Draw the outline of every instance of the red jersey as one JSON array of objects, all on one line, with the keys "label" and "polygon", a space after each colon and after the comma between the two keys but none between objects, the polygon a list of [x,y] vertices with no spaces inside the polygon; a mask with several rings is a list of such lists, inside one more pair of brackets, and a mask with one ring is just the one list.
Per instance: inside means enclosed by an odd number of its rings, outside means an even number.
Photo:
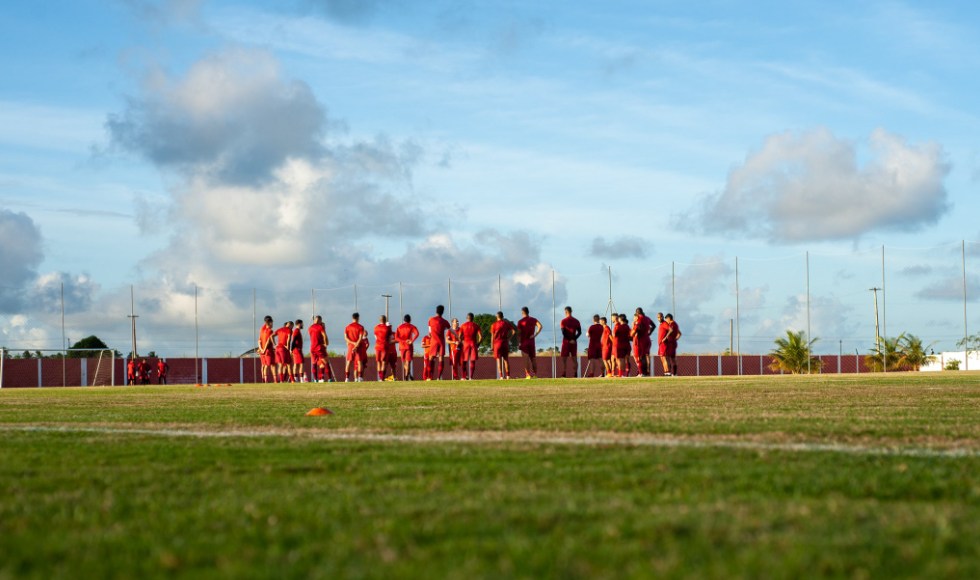
[{"label": "red jersey", "polygon": [[660,338],[662,342],[664,337],[670,332],[670,336],[665,342],[676,342],[680,335],[679,327],[676,322],[670,322],[666,321],[660,325]]},{"label": "red jersey", "polygon": [[158,375],[165,377],[168,373],[169,369],[169,365],[163,361],[159,361],[157,366],[158,368]]},{"label": "red jersey", "polygon": [[461,325],[459,332],[459,336],[461,337],[464,344],[476,344],[481,330],[479,326],[473,322],[468,321]]},{"label": "red jersey", "polygon": [[392,335],[391,327],[384,323],[380,323],[374,327],[375,341],[375,348],[377,352],[387,351],[389,342],[390,342]]},{"label": "red jersey", "polygon": [[452,331],[450,323],[444,318],[440,316],[434,316],[429,319],[428,327],[431,344],[437,348],[443,346],[445,343],[445,334],[447,331],[455,337],[455,333]]},{"label": "red jersey", "polygon": [[292,330],[284,326],[284,327],[278,329],[275,333],[278,340],[277,348],[287,349],[288,344],[289,340],[292,335]]},{"label": "red jersey", "polygon": [[[389,340],[388,345],[388,352],[393,355],[397,355],[397,342],[394,340]],[[394,329],[389,322],[385,325],[388,327],[390,336],[391,338],[395,338]]]},{"label": "red jersey", "polygon": [[271,338],[273,334],[273,330],[269,327],[267,325],[263,325],[260,331],[260,351],[262,352],[273,347],[271,342]]},{"label": "red jersey", "polygon": [[127,366],[128,374],[129,377],[134,377],[135,375],[135,371],[136,367],[135,363],[131,360],[128,364]]},{"label": "red jersey", "polygon": [[561,321],[560,327],[563,338],[564,341],[574,342],[581,333],[581,325],[579,321],[572,316],[568,316]]},{"label": "red jersey", "polygon": [[531,316],[527,316],[518,321],[517,326],[517,330],[519,334],[519,338],[522,343],[533,339],[536,328],[539,321]]},{"label": "red jersey", "polygon": [[409,323],[403,323],[398,328],[395,334],[395,336],[399,343],[402,349],[407,349],[419,337],[419,330],[413,325]]},{"label": "red jersey", "polygon": [[143,377],[147,376],[149,370],[149,366],[144,362],[140,362],[137,367],[137,370],[140,376]]},{"label": "red jersey", "polygon": [[509,339],[509,333],[515,329],[512,323],[506,320],[498,320],[492,325],[491,330],[492,339],[494,343],[506,343]]},{"label": "red jersey", "polygon": [[365,330],[363,326],[356,322],[353,322],[346,327],[345,328],[345,338],[350,341],[349,346],[358,347],[362,346],[361,338],[365,334]]},{"label": "red jersey", "polygon": [[423,351],[428,351],[431,341],[430,336],[427,335],[422,338],[421,345],[423,349]]},{"label": "red jersey", "polygon": [[292,350],[298,350],[302,351],[303,347],[303,340],[302,331],[297,327],[292,334]]},{"label": "red jersey", "polygon": [[309,330],[311,346],[311,352],[322,351],[325,346],[324,340],[325,332],[325,327],[321,324],[312,324]]},{"label": "red jersey", "polygon": [[602,328],[601,343],[603,345],[611,345],[612,341],[612,328],[606,324],[606,326],[598,325]]},{"label": "red jersey", "polygon": [[656,325],[653,320],[645,315],[642,315],[638,321],[643,325],[643,329],[642,333],[645,340],[650,340],[650,335],[652,330],[656,328]]},{"label": "red jersey", "polygon": [[614,342],[618,347],[625,344],[629,345],[630,339],[630,325],[621,323],[616,325],[613,330],[613,334]]},{"label": "red jersey", "polygon": [[589,339],[589,349],[600,348],[603,337],[603,326],[600,324],[593,324],[588,328],[587,335]]},{"label": "red jersey", "polygon": [[670,325],[665,321],[660,324],[658,335],[658,342],[661,343],[663,342],[670,327]]}]

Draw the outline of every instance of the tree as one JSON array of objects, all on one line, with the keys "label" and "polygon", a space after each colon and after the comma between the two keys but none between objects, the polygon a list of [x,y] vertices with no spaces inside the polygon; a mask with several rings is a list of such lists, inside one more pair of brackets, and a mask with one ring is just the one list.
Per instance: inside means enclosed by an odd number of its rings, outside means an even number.
[{"label": "tree", "polygon": [[927,350],[929,350],[937,341],[924,346],[920,338],[912,334],[905,336],[899,345],[900,352],[896,367],[902,369],[913,369],[917,371],[924,365],[932,362],[936,360],[936,356],[927,354]]},{"label": "tree", "polygon": [[980,352],[980,332],[959,340],[956,344],[959,348],[967,351],[970,353]]},{"label": "tree", "polygon": [[[878,342],[870,351],[870,353],[865,362],[866,367],[875,372],[882,372],[883,369],[888,370],[899,370],[898,364],[901,354],[901,346],[905,339],[905,334],[903,333],[896,337],[879,337]],[[883,359],[885,363],[883,367]]]},{"label": "tree", "polygon": [[819,338],[814,338],[807,344],[804,331],[794,332],[786,330],[786,338],[775,339],[776,348],[770,352],[770,356],[774,358],[774,362],[770,366],[770,370],[800,374],[810,372],[818,372],[823,362],[812,356],[812,346]]},{"label": "tree", "polygon": [[[474,315],[474,323],[480,327],[482,333],[483,339],[480,344],[478,349],[480,354],[489,355],[492,351],[492,340],[491,327],[496,321],[496,315],[484,313]],[[509,352],[516,352],[519,347],[517,333],[512,336]],[[514,325],[516,330],[516,325],[511,321]]]},{"label": "tree", "polygon": [[[82,339],[71,345],[71,349],[104,349],[108,350],[108,346],[100,339],[96,336],[93,335]],[[67,357],[70,358],[87,358],[92,356],[93,352],[75,351],[69,351]]]}]

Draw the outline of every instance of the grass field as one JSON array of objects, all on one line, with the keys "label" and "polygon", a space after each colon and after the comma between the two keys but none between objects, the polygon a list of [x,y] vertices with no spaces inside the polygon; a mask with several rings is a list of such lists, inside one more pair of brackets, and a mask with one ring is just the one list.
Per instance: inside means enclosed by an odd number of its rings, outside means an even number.
[{"label": "grass field", "polygon": [[[956,373],[587,381],[545,381],[280,386],[95,388],[0,390],[0,578],[270,577],[285,578],[802,578],[980,578],[980,373]],[[337,412],[333,417],[306,417],[304,413],[318,404]]]}]

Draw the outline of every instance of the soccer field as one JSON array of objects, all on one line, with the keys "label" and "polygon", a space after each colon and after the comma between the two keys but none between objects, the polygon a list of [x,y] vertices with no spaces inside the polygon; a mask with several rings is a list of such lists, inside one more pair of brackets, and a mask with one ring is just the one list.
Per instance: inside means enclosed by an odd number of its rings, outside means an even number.
[{"label": "soccer field", "polygon": [[[797,578],[801,577],[980,578],[980,373],[960,373],[545,381],[333,384],[282,386],[168,387],[2,390],[0,398],[0,578],[256,577],[299,578]],[[314,405],[330,408],[334,416],[305,417]]]}]

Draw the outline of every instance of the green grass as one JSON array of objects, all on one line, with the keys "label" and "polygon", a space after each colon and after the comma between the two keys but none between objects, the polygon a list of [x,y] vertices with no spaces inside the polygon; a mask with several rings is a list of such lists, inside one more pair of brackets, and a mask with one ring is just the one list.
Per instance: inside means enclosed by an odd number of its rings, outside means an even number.
[{"label": "green grass", "polygon": [[[738,578],[970,578],[980,577],[980,374],[946,373],[867,377],[841,376],[598,381],[315,385],[286,388],[263,386],[0,390],[0,578],[202,577],[351,578]],[[359,435],[380,433],[496,437],[488,442],[386,442],[358,440]],[[860,452],[778,451],[771,446],[789,442],[834,443]],[[626,445],[614,440],[631,436],[700,442],[703,447]],[[335,416],[310,419],[302,414],[317,404],[333,409]],[[878,448],[926,450],[924,455],[865,453]],[[223,437],[173,436],[175,429],[214,433]],[[927,452],[952,448],[968,451],[958,458]],[[734,441],[758,446],[739,450],[715,445]],[[566,438],[576,444],[541,443],[541,436]],[[26,431],[32,425],[67,429],[62,431]],[[159,434],[126,433],[133,429],[162,430]],[[352,441],[322,438],[338,434],[353,436]],[[580,444],[588,436],[607,444]]]}]

